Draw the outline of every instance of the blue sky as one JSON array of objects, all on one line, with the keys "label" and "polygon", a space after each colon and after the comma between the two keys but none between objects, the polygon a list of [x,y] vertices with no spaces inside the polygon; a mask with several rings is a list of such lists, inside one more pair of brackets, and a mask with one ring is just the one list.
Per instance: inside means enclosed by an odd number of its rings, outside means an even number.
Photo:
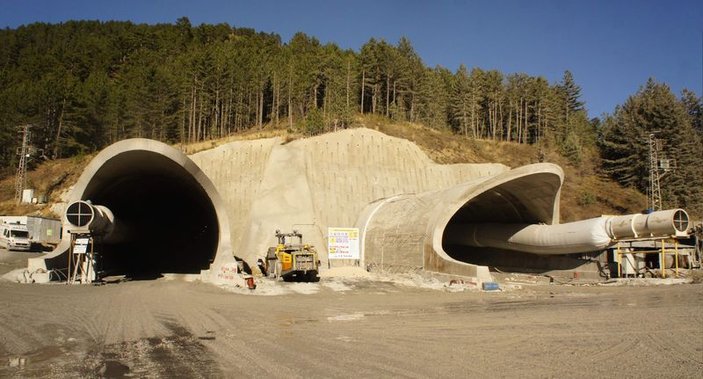
[{"label": "blue sky", "polygon": [[427,66],[439,65],[455,70],[462,62],[470,68],[497,69],[505,73],[521,72],[547,78],[551,83],[560,80],[565,69],[572,71],[591,117],[612,112],[617,104],[621,104],[651,77],[668,84],[678,96],[683,88],[691,89],[700,96],[703,91],[703,1],[681,0],[658,1],[642,0],[581,1],[511,0],[497,1],[442,0],[438,1],[402,0],[359,0],[347,1],[325,0],[251,1],[227,0],[0,0],[0,27],[14,27],[34,22],[55,23],[72,19],[127,20],[139,23],[173,23],[178,17],[187,16],[193,25],[224,22],[237,27],[250,27],[260,31],[278,33],[286,42],[296,31],[302,31],[324,42],[332,42],[357,51],[371,37],[396,43],[401,36],[407,36]]}]

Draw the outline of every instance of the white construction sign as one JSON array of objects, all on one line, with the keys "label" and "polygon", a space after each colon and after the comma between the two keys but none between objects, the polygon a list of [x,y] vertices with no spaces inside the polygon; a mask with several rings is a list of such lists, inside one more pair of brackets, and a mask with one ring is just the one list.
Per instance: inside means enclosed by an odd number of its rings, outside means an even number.
[{"label": "white construction sign", "polygon": [[89,238],[77,238],[75,241],[73,251],[74,254],[86,254],[89,242]]},{"label": "white construction sign", "polygon": [[354,228],[328,227],[328,251],[329,259],[351,259],[358,260],[360,259],[359,238],[359,228]]}]

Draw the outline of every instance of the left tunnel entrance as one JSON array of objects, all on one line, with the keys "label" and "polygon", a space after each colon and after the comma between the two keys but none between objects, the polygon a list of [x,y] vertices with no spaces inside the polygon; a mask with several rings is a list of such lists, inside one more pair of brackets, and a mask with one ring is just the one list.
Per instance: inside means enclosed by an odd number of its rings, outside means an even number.
[{"label": "left tunnel entrance", "polygon": [[92,177],[81,196],[82,200],[90,200],[93,204],[104,205],[112,211],[120,227],[120,237],[112,240],[108,238],[96,244],[96,250],[100,253],[102,268],[106,275],[124,275],[137,279],[145,279],[157,277],[164,273],[197,273],[207,268],[214,259],[218,248],[219,230],[217,214],[211,199],[195,178],[182,166],[165,156],[151,151],[134,150],[121,153],[107,160]]}]

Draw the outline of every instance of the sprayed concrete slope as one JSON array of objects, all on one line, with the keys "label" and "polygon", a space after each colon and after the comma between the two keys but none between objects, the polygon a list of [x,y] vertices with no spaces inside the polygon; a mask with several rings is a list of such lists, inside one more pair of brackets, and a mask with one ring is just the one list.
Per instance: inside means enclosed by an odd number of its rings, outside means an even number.
[{"label": "sprayed concrete slope", "polygon": [[440,165],[433,162],[415,144],[368,129],[350,129],[316,137],[298,140],[285,144],[278,138],[262,140],[233,142],[214,149],[195,154],[190,157],[212,181],[224,200],[230,221],[232,239],[235,253],[250,263],[265,254],[267,247],[276,244],[274,230],[300,229],[308,242],[317,246],[324,263],[327,259],[325,238],[327,227],[355,227],[360,214],[372,201],[404,194],[422,193],[444,189],[469,181],[493,176],[508,171],[508,167],[501,164],[470,164]]}]

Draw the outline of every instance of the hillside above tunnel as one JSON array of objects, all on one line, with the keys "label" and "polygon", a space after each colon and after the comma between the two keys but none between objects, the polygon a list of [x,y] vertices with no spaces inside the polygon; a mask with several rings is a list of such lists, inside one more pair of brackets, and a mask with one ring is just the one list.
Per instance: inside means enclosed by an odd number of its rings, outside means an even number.
[{"label": "hillside above tunnel", "polygon": [[[513,168],[540,161],[557,163],[565,170],[565,180],[561,195],[561,221],[571,221],[600,215],[637,212],[646,207],[646,197],[635,190],[622,187],[599,172],[597,162],[586,161],[579,165],[573,165],[555,151],[547,149],[541,150],[535,146],[503,142],[476,140],[410,123],[393,123],[370,117],[360,118],[355,125],[369,128],[390,136],[406,139],[414,144],[436,163],[500,163]],[[78,156],[71,158],[49,161],[39,164],[27,173],[27,186],[35,190],[35,197],[47,196],[49,204],[31,205],[17,205],[14,199],[15,176],[8,176],[0,180],[0,214],[35,215],[55,216],[52,205],[61,202],[61,196],[73,185],[92,156]],[[188,154],[210,150],[225,143],[278,137],[283,142],[305,138],[299,134],[279,129],[265,129],[235,134],[223,139],[192,144],[175,146]]]}]

